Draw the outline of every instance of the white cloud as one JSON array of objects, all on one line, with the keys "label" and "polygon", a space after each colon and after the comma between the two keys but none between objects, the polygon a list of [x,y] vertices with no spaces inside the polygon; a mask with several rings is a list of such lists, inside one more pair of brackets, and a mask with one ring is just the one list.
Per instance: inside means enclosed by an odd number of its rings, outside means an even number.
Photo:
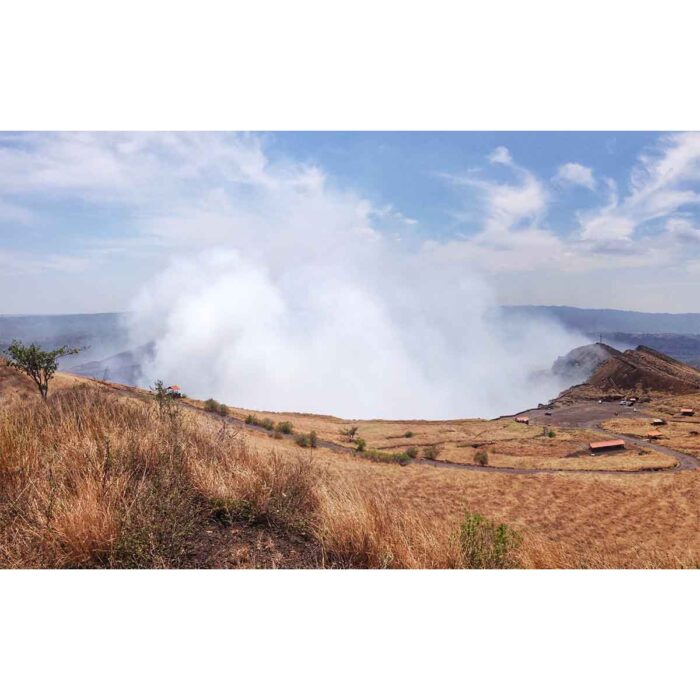
[{"label": "white cloud", "polygon": [[569,162],[559,167],[555,179],[556,181],[581,186],[592,190],[595,189],[595,180],[592,169],[575,162]]},{"label": "white cloud", "polygon": [[513,161],[510,153],[508,149],[503,146],[499,146],[492,151],[489,155],[488,158],[491,163],[496,164],[512,165]]},{"label": "white cloud", "polygon": [[[696,190],[700,182],[700,134],[675,134],[660,139],[656,147],[642,154],[630,175],[628,194],[621,199],[616,181],[604,179],[606,201],[600,206],[578,211],[578,226],[567,235],[546,226],[551,199],[547,187],[530,171],[516,164],[504,148],[490,155],[489,161],[506,163],[517,180],[515,184],[488,181],[473,174],[450,178],[455,186],[474,188],[483,194],[484,212],[478,231],[471,236],[427,244],[425,251],[437,259],[456,258],[494,275],[566,269],[584,272],[617,268],[632,269],[681,265],[697,255],[696,227],[691,216],[679,217],[678,213],[700,203],[700,196]],[[597,190],[592,171],[579,163],[566,163],[560,167],[554,182],[564,181]]]}]

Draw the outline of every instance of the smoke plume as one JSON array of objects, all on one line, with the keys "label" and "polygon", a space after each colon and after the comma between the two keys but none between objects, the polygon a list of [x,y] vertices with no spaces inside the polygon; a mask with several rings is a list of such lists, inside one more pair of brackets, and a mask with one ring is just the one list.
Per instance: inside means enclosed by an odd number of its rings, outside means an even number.
[{"label": "smoke plume", "polygon": [[197,190],[189,179],[180,187],[188,196],[175,200],[168,212],[148,219],[146,238],[165,244],[171,257],[137,295],[131,307],[131,339],[136,346],[153,341],[153,357],[143,368],[142,382],[149,385],[156,378],[181,385],[187,394],[246,408],[326,413],[347,417],[428,418],[491,416],[531,406],[552,397],[562,388],[551,375],[536,374],[583,340],[546,321],[519,323],[500,317],[493,291],[463,262],[454,261],[413,232],[416,224],[389,206],[377,207],[359,194],[334,186],[320,169],[296,162],[270,162],[259,142],[199,135],[194,143],[180,143],[183,178],[189,178],[193,160],[198,163]]},{"label": "smoke plume", "polygon": [[141,341],[155,338],[154,357],[144,369],[144,383],[158,377],[182,386],[189,395],[205,398],[211,396],[232,405],[258,409],[329,413],[346,417],[423,418],[489,417],[522,409],[550,398],[564,387],[547,372],[552,360],[583,341],[550,322],[502,318],[487,285],[460,265],[432,264],[426,254],[402,252],[400,244],[378,237],[360,236],[348,245],[290,246],[284,251],[257,247],[254,255],[233,247],[218,247],[175,260],[138,295],[132,311],[133,331]]}]

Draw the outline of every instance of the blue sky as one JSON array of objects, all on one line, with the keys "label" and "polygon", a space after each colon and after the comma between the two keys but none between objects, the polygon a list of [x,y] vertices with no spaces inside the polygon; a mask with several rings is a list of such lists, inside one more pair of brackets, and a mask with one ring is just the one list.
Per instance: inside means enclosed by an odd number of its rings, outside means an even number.
[{"label": "blue sky", "polygon": [[700,311],[700,219],[700,135],[695,133],[589,132],[417,132],[292,132],[256,134],[66,133],[0,134],[0,314],[121,311],[166,261],[207,248],[235,248],[259,259],[284,248],[292,264],[292,244],[321,248],[340,234],[347,242],[367,234],[381,237],[427,266],[458,265],[465,274],[483,277],[500,303],[540,303],[661,311]]}]

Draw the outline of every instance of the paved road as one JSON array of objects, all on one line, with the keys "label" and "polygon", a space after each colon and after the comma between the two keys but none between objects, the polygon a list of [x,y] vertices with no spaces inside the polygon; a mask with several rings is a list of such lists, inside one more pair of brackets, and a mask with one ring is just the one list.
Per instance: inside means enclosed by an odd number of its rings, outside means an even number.
[{"label": "paved road", "polygon": [[[412,463],[428,465],[438,467],[483,472],[526,475],[531,474],[571,473],[580,474],[637,474],[658,471],[668,472],[700,468],[700,463],[696,458],[657,444],[651,444],[641,439],[602,430],[598,424],[615,416],[623,407],[611,404],[583,403],[570,407],[564,407],[551,410],[552,416],[544,416],[545,409],[524,412],[517,415],[528,415],[534,424],[595,429],[603,436],[620,438],[638,446],[652,449],[676,459],[678,463],[675,467],[642,468],[635,470],[609,469],[534,469],[486,466],[420,458],[414,459]],[[330,441],[319,439],[318,446],[339,453],[358,456],[354,447],[344,446]],[[242,429],[269,434],[263,427],[247,424],[244,420],[229,416],[224,420]],[[188,408],[204,413],[203,409],[187,403]],[[629,409],[632,416],[648,416],[641,411],[633,412]],[[283,439],[294,439],[294,436],[283,435]]]},{"label": "paved road", "polygon": [[[651,417],[640,408],[636,412],[630,407],[623,407],[613,403],[582,402],[578,404],[550,409],[534,409],[514,415],[528,415],[532,424],[597,430],[603,436],[622,439],[638,446],[651,449],[663,454],[671,456],[677,460],[677,466],[670,468],[642,468],[635,470],[603,469],[526,469],[507,467],[486,466],[420,458],[411,461],[415,463],[439,467],[481,472],[525,475],[534,474],[551,474],[556,473],[632,475],[656,471],[671,472],[696,469],[700,469],[700,462],[696,458],[664,446],[627,435],[618,434],[603,430],[599,424],[619,415],[628,415],[632,417]],[[329,441],[318,439],[318,446],[328,449],[334,452],[357,456],[355,447],[345,446]],[[248,424],[243,420],[228,415],[224,421],[245,430],[267,434],[270,432],[261,427]],[[101,382],[120,392],[143,399],[144,395],[143,391],[124,385]],[[204,409],[183,401],[182,405],[193,411],[205,413]],[[283,439],[294,439],[294,436],[283,435]],[[549,411],[551,415],[545,415],[545,411]]]},{"label": "paved road", "polygon": [[[639,407],[621,406],[617,403],[608,402],[600,404],[596,402],[582,402],[577,404],[549,409],[542,408],[523,412],[516,415],[527,415],[530,419],[530,423],[535,425],[590,429],[600,433],[601,437],[620,439],[642,448],[651,449],[662,454],[675,458],[678,462],[675,467],[662,471],[678,471],[691,470],[700,468],[700,461],[692,456],[672,449],[663,445],[630,435],[615,433],[601,428],[600,424],[615,417],[638,418],[647,418],[650,422],[653,417],[645,411],[642,403]],[[649,469],[632,472],[638,473]],[[552,415],[544,415],[547,411]]]}]

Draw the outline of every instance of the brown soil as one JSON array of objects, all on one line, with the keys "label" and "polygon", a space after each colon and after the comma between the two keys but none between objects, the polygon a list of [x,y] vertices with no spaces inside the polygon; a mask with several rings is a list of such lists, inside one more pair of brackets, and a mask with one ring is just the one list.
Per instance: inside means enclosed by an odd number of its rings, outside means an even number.
[{"label": "brown soil", "polygon": [[198,534],[197,540],[193,544],[192,558],[190,562],[190,568],[222,569],[239,568],[262,569],[296,569],[323,568],[323,557],[319,547],[315,543],[298,536],[267,525],[250,525],[239,523],[228,525],[211,523],[209,527]]}]

